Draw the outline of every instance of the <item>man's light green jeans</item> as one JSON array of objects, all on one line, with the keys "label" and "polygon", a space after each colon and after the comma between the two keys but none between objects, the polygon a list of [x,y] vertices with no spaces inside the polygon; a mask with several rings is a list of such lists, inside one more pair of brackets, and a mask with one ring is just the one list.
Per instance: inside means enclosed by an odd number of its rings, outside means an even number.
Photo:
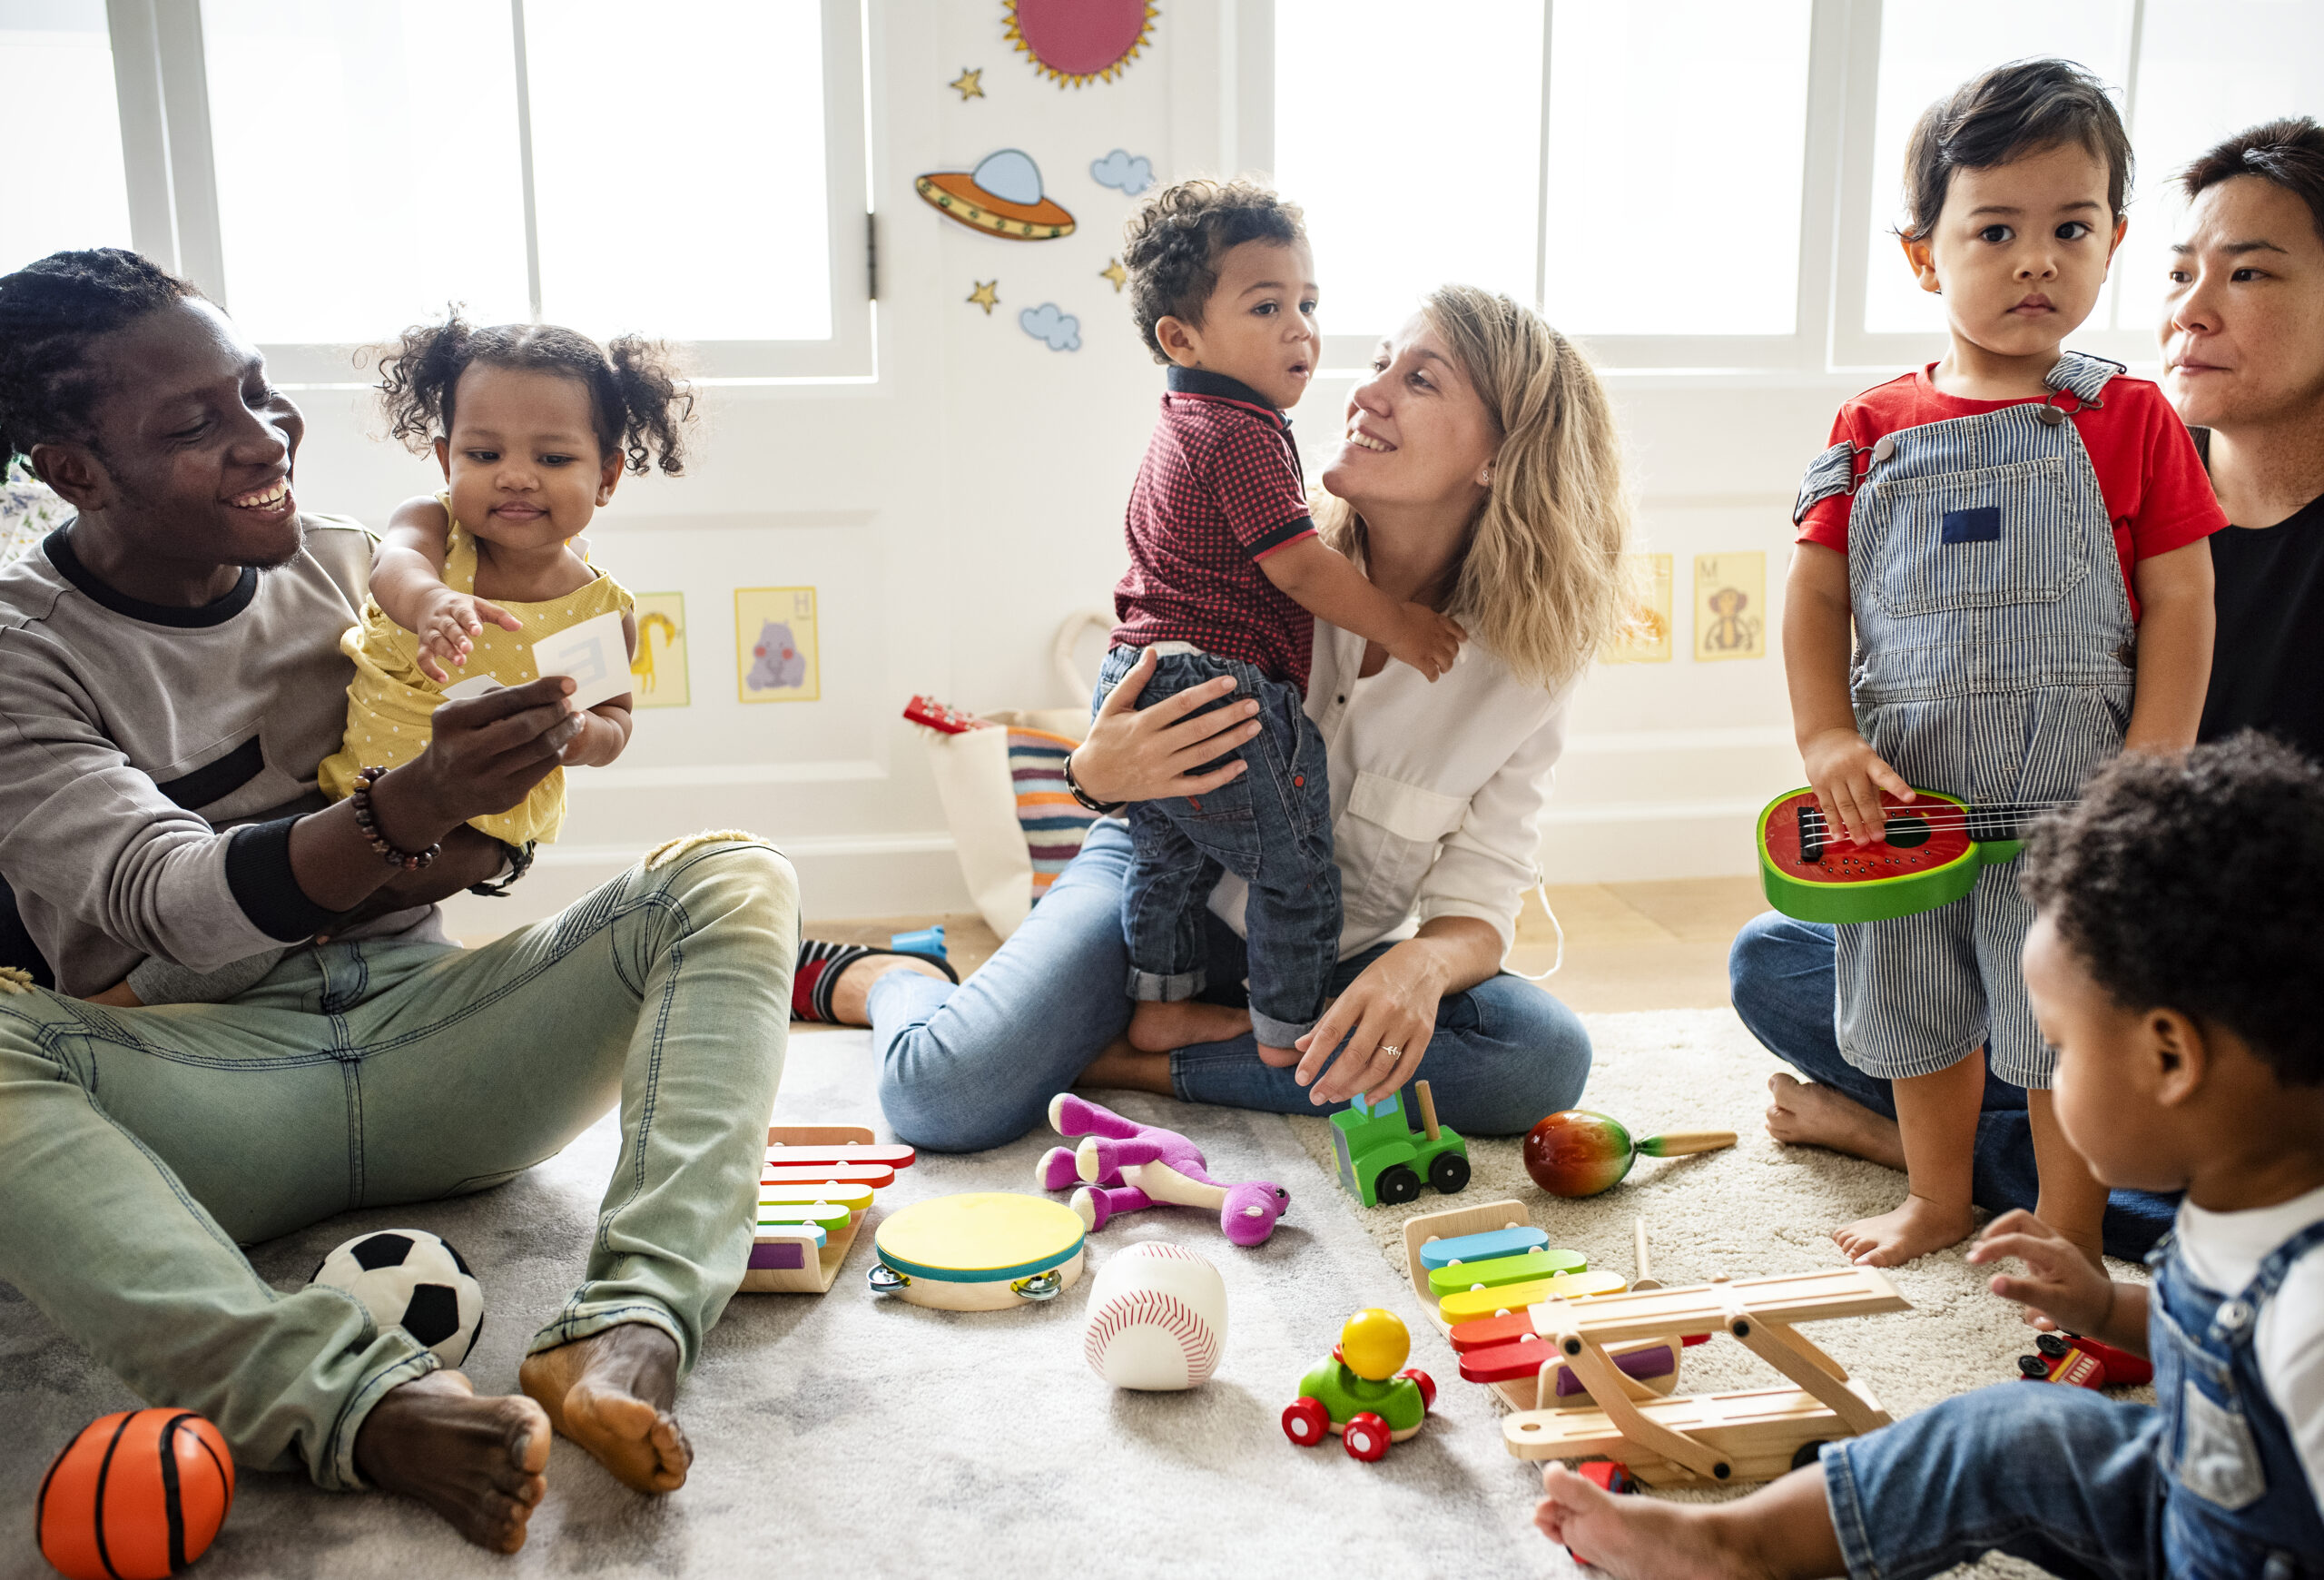
[{"label": "man's light green jeans", "polygon": [[285,1295],[262,1283],[239,1249],[345,1210],[439,1199],[496,1185],[556,1153],[618,1099],[625,1139],[598,1216],[583,1283],[534,1338],[535,1352],[628,1321],[670,1332],[688,1369],[744,1272],[766,1124],[782,1070],[798,938],[797,880],[784,857],[764,844],[741,836],[671,847],[554,917],[478,950],[384,941],[297,950],[233,1002],[117,1011],[35,990],[0,996],[0,1273],[144,1398],[207,1415],[247,1466],[306,1469],[324,1487],[360,1487],[352,1446],[364,1416],[386,1391],[438,1364],[399,1328],[379,1328],[350,1295],[324,1285]]}]

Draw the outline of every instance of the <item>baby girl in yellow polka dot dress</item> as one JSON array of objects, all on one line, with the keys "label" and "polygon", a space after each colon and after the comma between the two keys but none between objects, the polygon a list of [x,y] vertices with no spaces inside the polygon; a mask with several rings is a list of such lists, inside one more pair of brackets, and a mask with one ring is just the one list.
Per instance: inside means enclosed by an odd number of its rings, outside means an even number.
[{"label": "baby girl in yellow polka dot dress", "polygon": [[[578,552],[574,541],[612,496],[625,471],[681,471],[680,433],[693,405],[656,345],[625,337],[605,348],[571,330],[535,323],[474,329],[458,318],[409,330],[382,365],[381,390],[392,436],[416,449],[433,447],[448,488],[398,507],[376,556],[361,625],[349,629],[340,646],[356,663],[342,748],[320,767],[320,790],[335,799],[350,794],[364,766],[393,767],[417,757],[428,741],[431,716],[460,669],[518,686],[537,678],[531,646],[554,631],[618,610],[631,653],[636,643],[632,595]],[[515,849],[556,837],[565,812],[562,768],[544,778],[519,806],[470,824]],[[626,693],[592,706],[560,759],[565,765],[604,765],[619,756],[632,731],[631,698]]]}]

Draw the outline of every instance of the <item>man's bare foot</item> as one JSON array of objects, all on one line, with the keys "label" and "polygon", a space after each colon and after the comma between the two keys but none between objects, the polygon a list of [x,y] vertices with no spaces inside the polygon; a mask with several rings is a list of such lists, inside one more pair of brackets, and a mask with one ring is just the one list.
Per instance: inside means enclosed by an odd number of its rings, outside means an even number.
[{"label": "man's bare foot", "polygon": [[1147,1053],[1167,1053],[1189,1045],[1230,1041],[1252,1030],[1247,1011],[1192,1000],[1172,1002],[1139,1001],[1134,1009],[1127,1035],[1132,1047]]},{"label": "man's bare foot", "polygon": [[1900,1131],[1896,1121],[1863,1106],[1827,1086],[1802,1081],[1780,1071],[1770,1077],[1771,1103],[1766,1111],[1767,1130],[1773,1138],[1784,1143],[1819,1146],[1900,1170],[1906,1167]]},{"label": "man's bare foot", "polygon": [[511,1554],[524,1545],[530,1515],[546,1493],[545,1471],[551,1446],[551,1424],[537,1403],[520,1396],[478,1397],[462,1372],[438,1370],[393,1387],[369,1410],[357,1434],[353,1452],[358,1473],[377,1486],[417,1498],[446,1518],[467,1540],[491,1550]]},{"label": "man's bare foot", "polygon": [[625,1484],[643,1493],[668,1493],[684,1485],[692,1458],[690,1445],[672,1411],[680,1355],[675,1342],[659,1328],[635,1322],[621,1324],[565,1345],[528,1356],[520,1366],[520,1386],[546,1412],[556,1431],[577,1442]]},{"label": "man's bare foot", "polygon": [[923,958],[894,953],[864,956],[845,968],[832,985],[832,1012],[835,1022],[853,1026],[869,1026],[868,994],[872,982],[890,972],[899,970],[912,971],[949,983],[950,980],[934,963]]},{"label": "man's bare foot", "polygon": [[1565,1466],[1553,1464],[1544,1472],[1542,1494],[1533,1521],[1546,1536],[1569,1547],[1578,1557],[1614,1575],[1683,1580],[1692,1576],[1723,1577],[1747,1572],[1738,1567],[1739,1556],[1718,1540],[1718,1531],[1700,1517],[1706,1506],[1668,1503],[1640,1496],[1610,1495]]},{"label": "man's bare foot", "polygon": [[1974,1226],[1974,1212],[1970,1203],[1942,1204],[1921,1196],[1910,1194],[1893,1210],[1852,1223],[1833,1231],[1833,1238],[1854,1262],[1870,1267],[1894,1267],[1956,1244],[1968,1237]]}]

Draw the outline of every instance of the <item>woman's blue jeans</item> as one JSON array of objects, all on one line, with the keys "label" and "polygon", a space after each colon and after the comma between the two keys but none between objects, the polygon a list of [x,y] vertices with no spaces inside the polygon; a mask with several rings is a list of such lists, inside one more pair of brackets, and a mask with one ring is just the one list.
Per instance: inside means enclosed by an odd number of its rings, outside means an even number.
[{"label": "woman's blue jeans", "polygon": [[[1010,938],[968,982],[957,987],[912,972],[891,972],[874,980],[869,1002],[883,1111],[901,1140],[936,1151],[970,1151],[1003,1145],[1045,1121],[1049,1101],[1127,1028],[1132,1006],[1122,989],[1128,965],[1120,914],[1132,844],[1119,822],[1095,824],[1080,853]],[[1466,1135],[1521,1134],[1541,1117],[1577,1102],[1591,1062],[1588,1034],[1572,1011],[1531,983],[1505,973],[1443,1000],[1421,1069],[1443,1121]],[[1314,1105],[1288,1070],[1264,1065],[1248,1033],[1228,1042],[1187,1047],[1169,1054],[1173,1087],[1183,1101],[1287,1113],[1325,1113],[1341,1105]],[[1212,983],[1227,985],[1241,979],[1240,940],[1220,923],[1210,938]],[[1330,991],[1341,992],[1389,946],[1384,943],[1337,963]]]},{"label": "woman's blue jeans", "polygon": [[[1801,922],[1770,911],[1745,924],[1729,950],[1731,1001],[1741,1021],[1758,1041],[1806,1077],[1892,1121],[1896,1114],[1888,1081],[1856,1071],[1840,1055],[1836,1029],[1836,939],[1831,925]],[[2037,1205],[2039,1182],[2024,1089],[1989,1077],[1985,1082],[1975,1144],[1973,1200],[1995,1213]],[[2102,1231],[2107,1254],[2129,1260],[2141,1260],[2171,1225],[2177,1198],[2120,1189],[2111,1193]]]}]

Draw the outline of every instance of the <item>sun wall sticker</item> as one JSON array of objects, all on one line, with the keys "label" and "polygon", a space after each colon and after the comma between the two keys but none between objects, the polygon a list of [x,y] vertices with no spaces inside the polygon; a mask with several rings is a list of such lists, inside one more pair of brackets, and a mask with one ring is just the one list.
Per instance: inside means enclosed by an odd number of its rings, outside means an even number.
[{"label": "sun wall sticker", "polygon": [[1006,38],[1028,57],[1039,74],[1056,80],[1059,87],[1079,87],[1094,81],[1108,82],[1120,74],[1151,39],[1157,7],[1144,0],[1005,0]]}]

